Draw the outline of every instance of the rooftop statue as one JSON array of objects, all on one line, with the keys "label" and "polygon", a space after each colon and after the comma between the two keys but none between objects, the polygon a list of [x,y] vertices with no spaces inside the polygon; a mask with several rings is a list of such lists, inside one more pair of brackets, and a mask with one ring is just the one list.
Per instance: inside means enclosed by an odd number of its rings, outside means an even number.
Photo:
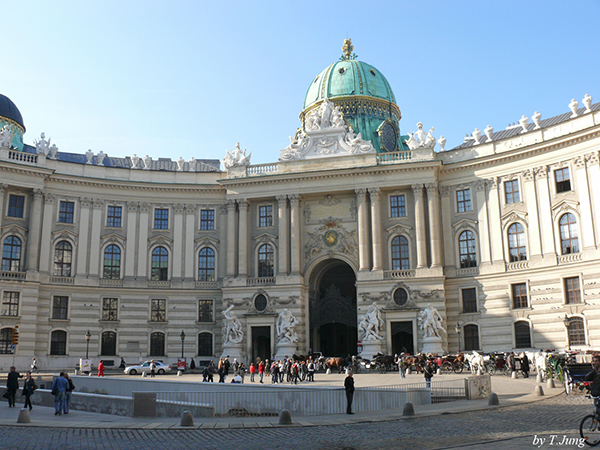
[{"label": "rooftop statue", "polygon": [[222,312],[224,318],[223,323],[223,344],[236,344],[240,343],[243,339],[243,334],[242,327],[241,323],[237,317],[232,311],[235,305],[232,305]]},{"label": "rooftop statue", "polygon": [[435,337],[440,338],[439,332],[441,329],[445,334],[446,330],[442,326],[443,320],[436,308],[429,303],[426,308],[419,313],[418,320],[420,327],[424,332],[424,337]]},{"label": "rooftop statue", "polygon": [[86,164],[93,164],[93,158],[94,154],[92,150],[90,149],[89,148],[85,155],[86,157]]},{"label": "rooftop statue", "polygon": [[541,114],[537,111],[536,110],[532,116],[532,120],[534,121],[535,127],[534,129],[538,129],[542,126],[540,126],[541,118]]},{"label": "rooftop statue", "polygon": [[97,161],[97,165],[103,165],[103,162],[106,156],[106,154],[102,151],[101,151],[96,155]]},{"label": "rooftop statue", "polygon": [[12,132],[11,133],[10,128],[8,124],[6,124],[0,132],[0,147],[6,148],[10,148],[12,144],[12,141],[14,136]]},{"label": "rooftop statue", "polygon": [[246,147],[242,153],[239,142],[238,141],[232,155],[227,149],[226,151],[226,155],[222,162],[224,167],[228,169],[235,166],[249,166],[252,152],[246,156]]},{"label": "rooftop statue", "polygon": [[492,127],[488,124],[484,131],[488,139],[488,141],[492,141],[492,136],[494,128]]},{"label": "rooftop statue", "polygon": [[138,164],[141,158],[136,155],[138,154],[134,154],[132,158],[131,156],[131,160],[132,164],[131,169],[139,169]]},{"label": "rooftop statue", "polygon": [[58,146],[57,148],[56,144],[52,144],[49,149],[48,158],[51,159],[55,160],[59,158],[57,156],[58,150]]},{"label": "rooftop statue", "polygon": [[433,136],[432,133],[435,128],[431,127],[428,133],[424,133],[422,121],[417,124],[418,131],[413,134],[408,133],[409,139],[405,141],[410,150],[414,150],[418,148],[429,148],[433,149],[436,144],[436,140]]},{"label": "rooftop statue", "polygon": [[43,131],[40,136],[40,140],[35,140],[34,143],[36,147],[36,150],[37,154],[42,154],[47,155],[49,151],[50,144],[50,140],[49,138],[47,142],[45,139],[45,134]]},{"label": "rooftop statue", "polygon": [[574,118],[578,116],[577,110],[579,105],[579,103],[574,99],[572,99],[571,104],[570,102],[569,107],[572,113],[570,117],[570,118]]},{"label": "rooftop statue", "polygon": [[582,101],[583,103],[586,108],[585,112],[591,112],[592,97],[590,95],[586,94],[583,99]]}]

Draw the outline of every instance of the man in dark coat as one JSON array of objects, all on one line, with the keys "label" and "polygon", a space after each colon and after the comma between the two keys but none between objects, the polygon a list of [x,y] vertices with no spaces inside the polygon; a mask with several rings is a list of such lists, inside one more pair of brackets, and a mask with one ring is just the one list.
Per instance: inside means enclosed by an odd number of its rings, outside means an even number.
[{"label": "man in dark coat", "polygon": [[352,404],[354,391],[355,391],[353,375],[352,372],[348,372],[346,379],[345,377],[344,385],[346,393],[347,401],[347,409],[346,414],[354,414],[352,411]]},{"label": "man in dark coat", "polygon": [[11,365],[7,380],[7,388],[9,396],[8,399],[9,407],[15,407],[15,397],[16,393],[19,388],[19,384],[18,379],[24,377],[19,374],[14,366]]}]

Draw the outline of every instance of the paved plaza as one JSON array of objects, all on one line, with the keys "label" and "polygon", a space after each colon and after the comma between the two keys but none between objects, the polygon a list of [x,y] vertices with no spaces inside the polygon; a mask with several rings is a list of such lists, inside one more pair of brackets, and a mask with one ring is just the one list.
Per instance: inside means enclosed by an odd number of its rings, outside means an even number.
[{"label": "paved plaza", "polygon": [[[123,450],[144,448],[195,449],[302,449],[306,448],[339,450],[362,449],[433,449],[456,448],[474,449],[579,448],[575,445],[559,445],[566,435],[568,440],[579,437],[577,430],[580,419],[592,409],[590,401],[581,394],[566,396],[560,388],[550,389],[542,383],[546,395],[540,397],[533,394],[536,385],[535,378],[514,380],[503,376],[493,376],[492,381],[493,390],[499,394],[500,406],[490,407],[487,400],[464,401],[416,407],[416,415],[411,418],[402,417],[402,411],[366,412],[357,411],[353,416],[342,415],[295,417],[292,425],[280,426],[277,417],[209,418],[195,418],[193,427],[181,428],[178,419],[137,419],[75,411],[66,416],[54,416],[52,408],[35,406],[31,414],[31,424],[16,424],[19,408],[9,408],[2,404],[0,410],[0,448],[25,449],[116,449]],[[394,384],[400,381],[397,374],[359,374],[355,376],[357,386],[365,386]],[[318,385],[340,386],[345,375],[319,375]],[[463,375],[434,376],[434,381],[446,381]],[[404,382],[422,382],[422,375],[411,375]],[[546,438],[545,444],[539,446],[533,444],[533,439]],[[181,377],[187,381],[194,379],[193,374]],[[180,377],[168,376],[175,382]]]}]

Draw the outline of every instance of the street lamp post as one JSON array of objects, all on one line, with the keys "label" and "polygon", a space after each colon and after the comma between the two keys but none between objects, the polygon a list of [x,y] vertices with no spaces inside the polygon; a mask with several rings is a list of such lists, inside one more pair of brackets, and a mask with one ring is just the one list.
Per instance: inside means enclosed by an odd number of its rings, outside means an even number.
[{"label": "street lamp post", "polygon": [[457,333],[458,337],[458,351],[460,354],[461,348],[461,328],[458,322],[457,321],[455,328],[455,332]]},{"label": "street lamp post", "polygon": [[89,347],[91,336],[89,329],[85,335],[87,345],[86,346],[86,359],[89,359]]},{"label": "street lamp post", "polygon": [[182,360],[184,357],[184,343],[186,335],[185,334],[183,330],[182,331],[180,337],[181,338],[182,346]]}]

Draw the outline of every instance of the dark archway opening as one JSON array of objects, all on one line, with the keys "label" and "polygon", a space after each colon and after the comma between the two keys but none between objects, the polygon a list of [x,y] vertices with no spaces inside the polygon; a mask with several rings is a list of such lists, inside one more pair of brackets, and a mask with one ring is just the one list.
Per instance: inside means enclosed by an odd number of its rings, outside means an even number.
[{"label": "dark archway opening", "polygon": [[342,261],[327,261],[326,266],[318,276],[318,281],[311,296],[310,307],[311,341],[310,345],[313,350],[322,352],[326,356],[341,356],[354,355],[357,351],[357,326],[356,277],[352,268]]},{"label": "dark archway opening", "polygon": [[262,361],[272,358],[271,349],[271,327],[267,326],[258,326],[251,328],[252,334],[252,362],[256,362],[259,357]]},{"label": "dark archway opening", "polygon": [[406,352],[414,355],[413,327],[413,323],[410,321],[403,322],[391,322],[392,348],[392,354],[399,354]]}]

